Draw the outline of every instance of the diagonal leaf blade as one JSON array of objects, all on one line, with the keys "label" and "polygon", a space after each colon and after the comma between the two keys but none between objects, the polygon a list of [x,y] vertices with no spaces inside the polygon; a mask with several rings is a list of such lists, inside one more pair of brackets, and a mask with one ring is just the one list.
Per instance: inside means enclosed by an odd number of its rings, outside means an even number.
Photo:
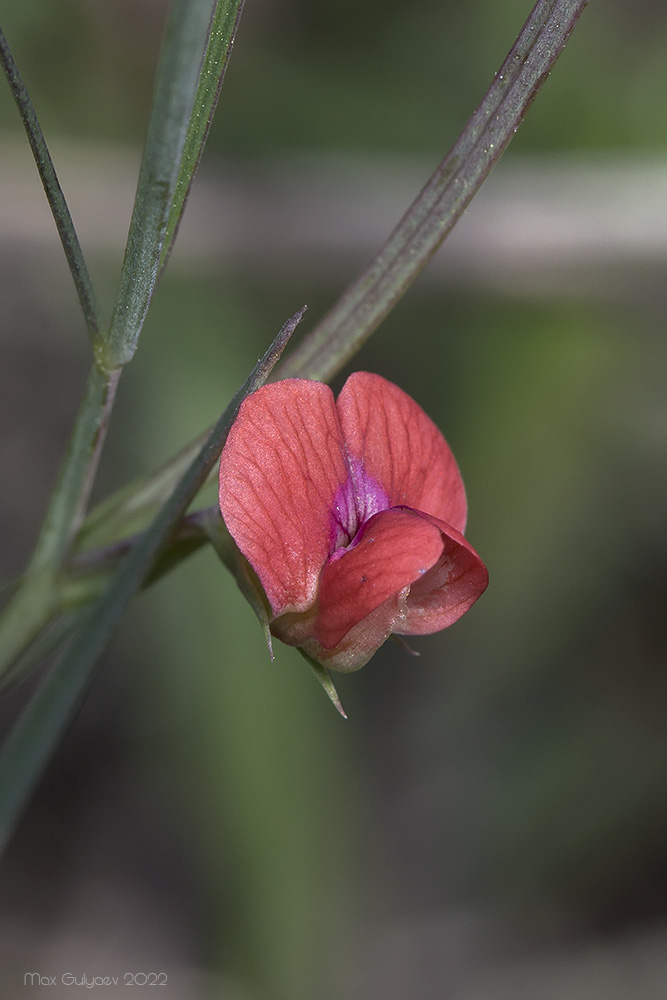
[{"label": "diagonal leaf blade", "polygon": [[[482,184],[501,152],[505,149],[568,38],[588,0],[539,0],[505,62],[511,62],[511,74],[497,73],[487,95],[436,172],[396,228],[389,241],[322,320],[276,370],[274,377],[304,377],[328,380],[334,377],[368,338],[426,264]],[[176,479],[182,464],[194,454],[202,439],[197,438],[154,474],[140,480],[95,509],[84,527],[86,538],[89,524],[94,545],[107,517],[122,521],[126,510],[133,505],[133,495],[156,498]],[[473,181],[462,184],[460,171],[448,174],[463,149],[474,171]],[[489,129],[498,129],[492,150],[483,143]],[[421,244],[419,253],[411,254],[414,238]],[[495,121],[492,108],[499,117]]]},{"label": "diagonal leaf blade", "polygon": [[218,0],[214,13],[192,113],[186,137],[161,255],[160,272],[164,269],[174,244],[189,192],[205,146],[231,54],[245,0]]},{"label": "diagonal leaf blade", "polygon": [[219,419],[205,443],[138,544],[119,566],[106,592],[88,614],[85,622],[59,661],[47,675],[10,734],[0,754],[0,852],[9,839],[22,809],[92,680],[93,669],[112,636],[125,609],[150,572],[176,525],[219,455],[242,400],[267,380],[303,314],[305,307],[288,321]]},{"label": "diagonal leaf blade", "polygon": [[210,427],[152,473],[139,477],[93,507],[85,521],[73,547],[75,555],[97,547],[105,546],[145,529],[173,489],[210,433]]},{"label": "diagonal leaf blade", "polygon": [[444,158],[378,253],[327,314],[280,367],[277,377],[305,377],[329,381],[362,346],[422,271],[454,226],[510,142],[564,47],[588,0],[538,0],[488,91],[449,153]]},{"label": "diagonal leaf blade", "polygon": [[133,356],[157,279],[158,269],[187,136],[194,107],[215,4],[215,0],[173,0],[157,74],[153,102],[123,264],[119,291],[109,331],[99,355],[102,366],[108,371],[125,365]]}]

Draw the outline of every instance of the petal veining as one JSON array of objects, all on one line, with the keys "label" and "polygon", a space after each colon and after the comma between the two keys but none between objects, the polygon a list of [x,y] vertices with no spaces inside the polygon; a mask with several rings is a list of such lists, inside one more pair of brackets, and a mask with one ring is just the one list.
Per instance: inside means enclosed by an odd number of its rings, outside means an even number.
[{"label": "petal veining", "polygon": [[305,610],[315,601],[320,572],[333,547],[335,526],[332,517],[335,497],[349,478],[334,400],[330,388],[322,383],[296,378],[263,386],[244,401],[223,450],[220,468],[220,508],[226,524],[236,543],[258,575],[274,613]]},{"label": "petal veining", "polygon": [[[467,508],[464,486],[457,464],[441,432],[412,398],[394,384],[377,375],[365,372],[356,372],[348,378],[336,402],[353,478],[362,472],[379,484],[387,494],[389,506],[404,505],[437,517],[461,532],[465,529]],[[363,494],[363,484],[358,492]]]}]

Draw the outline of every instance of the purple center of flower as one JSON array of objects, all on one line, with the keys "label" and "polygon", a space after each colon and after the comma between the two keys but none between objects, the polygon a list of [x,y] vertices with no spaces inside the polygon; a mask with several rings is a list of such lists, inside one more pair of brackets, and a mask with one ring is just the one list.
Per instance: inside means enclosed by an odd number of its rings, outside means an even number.
[{"label": "purple center of flower", "polygon": [[338,559],[357,543],[360,531],[364,524],[375,514],[390,507],[389,498],[378,482],[364,471],[363,464],[357,460],[349,459],[350,477],[339,489],[335,497],[331,513],[331,526],[330,559]]}]

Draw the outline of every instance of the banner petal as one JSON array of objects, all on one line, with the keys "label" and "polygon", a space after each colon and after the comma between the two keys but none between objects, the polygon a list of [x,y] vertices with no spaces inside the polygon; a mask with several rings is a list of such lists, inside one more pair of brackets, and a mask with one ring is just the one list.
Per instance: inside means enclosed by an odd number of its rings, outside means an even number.
[{"label": "banner petal", "polygon": [[321,569],[335,547],[339,530],[335,512],[350,480],[344,456],[342,438],[331,388],[316,381],[290,379],[264,386],[245,399],[223,449],[220,468],[220,508],[226,524],[234,540],[259,577],[275,616],[287,611],[304,611],[315,601]]},{"label": "banner petal", "polygon": [[365,372],[356,372],[349,377],[337,400],[337,407],[353,475],[357,466],[359,479],[369,476],[383,487],[389,497],[389,506],[404,505],[440,518],[461,533],[465,530],[467,507],[464,485],[455,459],[441,432],[413,399],[397,386],[378,375]]}]

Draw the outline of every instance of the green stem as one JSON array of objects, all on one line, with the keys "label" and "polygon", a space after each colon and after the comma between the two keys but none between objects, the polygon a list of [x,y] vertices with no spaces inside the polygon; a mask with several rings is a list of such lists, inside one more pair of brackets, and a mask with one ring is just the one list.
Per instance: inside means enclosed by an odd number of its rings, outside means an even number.
[{"label": "green stem", "polygon": [[32,573],[28,584],[27,579],[4,608],[0,620],[0,683],[3,688],[7,679],[14,669],[17,662],[40,636],[58,614],[59,595],[51,572]]},{"label": "green stem", "polygon": [[85,515],[104,440],[119,378],[119,370],[106,377],[93,365],[89,377],[70,441],[28,573],[28,577],[37,571],[58,566],[82,523]]},{"label": "green stem", "polygon": [[60,660],[47,675],[11,732],[0,754],[0,852],[8,840],[25,803],[89,685],[96,662],[111,638],[122,615],[133,596],[143,584],[181,517],[217,459],[243,398],[265,382],[303,314],[303,309],[287,322],[218,421],[206,442],[136,547],[120,564],[103,596],[90,611]]},{"label": "green stem", "polygon": [[5,694],[14,687],[18,685],[37,667],[44,664],[47,658],[72,635],[86,611],[83,606],[63,613],[56,611],[48,620],[37,629],[30,644],[19,650],[8,672],[2,679],[2,693]]},{"label": "green stem", "polygon": [[[175,0],[170,16],[156,84],[154,102],[109,345],[96,339],[96,366],[92,369],[59,477],[32,560],[21,587],[0,617],[0,676],[6,676],[17,656],[34,641],[61,608],[63,580],[59,575],[61,564],[84,519],[122,367],[132,356],[153,288],[170,210],[174,209],[172,220],[175,228],[208,130],[208,121],[229,55],[241,5],[240,0],[221,0],[214,13],[214,0]],[[95,322],[90,331],[99,333],[88,276],[67,207],[31,104],[5,39],[0,33],[0,54],[27,130],[87,317]],[[195,118],[205,120],[192,123],[195,94],[199,101]],[[216,38],[209,39],[211,24]]]},{"label": "green stem", "polygon": [[119,375],[115,373],[107,378],[94,366],[91,371],[70,441],[30,565],[23,578],[20,587],[3,610],[0,620],[0,678],[6,677],[23,651],[27,649],[60,610],[60,569],[62,561],[83,521],[108,424]]},{"label": "green stem", "polygon": [[[137,532],[121,538],[114,542],[94,548],[75,552],[70,557],[65,568],[68,575],[75,577],[107,571],[116,567],[119,561],[140,543],[144,532]],[[173,542],[193,541],[202,538],[202,530],[198,525],[205,511],[198,511],[181,518],[172,538]]]},{"label": "green stem", "polygon": [[91,340],[96,341],[100,331],[100,322],[91,281],[67,203],[59,183],[53,163],[33,106],[5,36],[0,27],[0,60],[22,120],[55,222],[74,282]]},{"label": "green stem", "polygon": [[306,377],[329,381],[366,341],[427,264],[460,217],[513,137],[528,108],[550,72],[588,0],[539,0],[486,95],[452,148],[410,207],[380,251],[311,333],[280,367],[275,377]]},{"label": "green stem", "polygon": [[[139,545],[144,535],[140,532],[123,538],[111,544],[73,554],[65,561],[60,572],[47,570],[24,577],[20,588],[7,603],[0,617],[0,690],[4,691],[40,663],[65,634],[71,633],[90,606],[101,596],[122,559]],[[200,526],[200,520],[205,512],[200,511],[181,518],[173,533],[168,547],[157,562],[145,585],[151,585],[207,542],[207,536]]]}]

